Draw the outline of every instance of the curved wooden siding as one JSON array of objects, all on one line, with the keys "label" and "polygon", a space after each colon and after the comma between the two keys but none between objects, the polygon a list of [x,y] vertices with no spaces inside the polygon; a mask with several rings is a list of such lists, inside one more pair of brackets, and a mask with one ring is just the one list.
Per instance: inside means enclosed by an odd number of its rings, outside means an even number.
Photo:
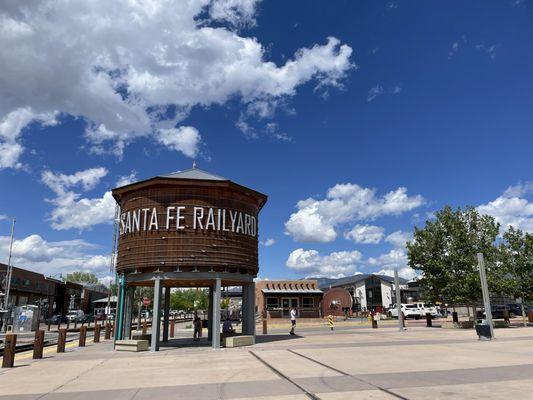
[{"label": "curved wooden siding", "polygon": [[[128,270],[151,270],[162,266],[176,268],[213,268],[218,270],[235,269],[256,276],[258,271],[258,235],[253,236],[229,231],[193,229],[193,207],[200,207],[231,210],[249,214],[257,219],[259,210],[262,203],[249,193],[240,192],[234,187],[223,187],[219,185],[211,187],[199,186],[192,182],[188,185],[178,181],[175,186],[167,184],[140,188],[124,194],[120,199],[121,214],[144,208],[156,208],[159,225],[159,230],[139,231],[119,235],[117,260],[116,267],[117,271]],[[166,208],[170,206],[185,206],[183,225],[187,228],[177,231],[171,224],[171,229],[166,230]]]}]

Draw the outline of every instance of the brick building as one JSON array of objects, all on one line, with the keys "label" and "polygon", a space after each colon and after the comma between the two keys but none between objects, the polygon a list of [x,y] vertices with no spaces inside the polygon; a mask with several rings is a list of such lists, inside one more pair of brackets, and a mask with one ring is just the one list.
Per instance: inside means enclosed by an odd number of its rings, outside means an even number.
[{"label": "brick building", "polygon": [[[56,286],[62,283],[52,278],[47,278],[42,274],[19,268],[13,267],[10,292],[9,304],[13,306],[34,305],[39,305],[41,316],[48,318],[54,313],[56,306]],[[2,288],[2,292],[5,294],[7,269],[7,265],[0,263],[0,280]],[[3,304],[6,299],[2,299]]]},{"label": "brick building", "polygon": [[[27,270],[21,268],[13,267],[11,283],[9,305],[12,306],[35,305],[40,306],[40,316],[44,319],[48,318],[55,314],[65,314],[71,309],[82,309],[86,315],[94,313],[94,301],[108,296],[108,289],[104,286],[100,284],[95,284],[67,282],[44,276],[43,274]],[[7,265],[0,263],[0,308],[3,308],[6,285]]]}]

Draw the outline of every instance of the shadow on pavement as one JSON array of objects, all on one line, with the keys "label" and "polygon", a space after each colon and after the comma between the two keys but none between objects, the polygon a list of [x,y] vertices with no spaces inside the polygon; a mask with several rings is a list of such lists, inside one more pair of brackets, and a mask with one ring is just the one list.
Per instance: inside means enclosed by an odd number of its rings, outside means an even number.
[{"label": "shadow on pavement", "polygon": [[273,342],[280,341],[292,340],[294,339],[301,338],[303,337],[297,334],[293,335],[289,335],[288,333],[286,334],[281,334],[261,335],[257,335],[256,338],[256,344]]},{"label": "shadow on pavement", "polygon": [[[191,338],[175,338],[169,340],[166,342],[160,342],[160,348],[184,348],[182,347],[195,348],[210,347],[212,342],[206,339],[208,338],[203,338],[199,341],[195,341]],[[256,344],[273,342],[290,340],[295,339],[303,337],[298,335],[280,334],[272,334],[270,335],[256,335]]]}]

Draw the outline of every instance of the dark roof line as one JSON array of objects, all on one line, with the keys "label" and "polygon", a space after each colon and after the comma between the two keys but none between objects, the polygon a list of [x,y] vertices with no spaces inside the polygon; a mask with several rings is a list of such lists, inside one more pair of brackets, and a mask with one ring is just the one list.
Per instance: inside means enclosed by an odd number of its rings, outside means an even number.
[{"label": "dark roof line", "polygon": [[[390,283],[394,283],[394,278],[386,275],[370,274],[358,274],[348,277],[339,278],[333,279],[324,279],[319,285],[319,289],[326,289],[332,287],[337,287],[346,285],[355,284],[362,281],[367,279],[372,276]],[[401,284],[405,284],[409,281],[403,278],[399,278]]]}]

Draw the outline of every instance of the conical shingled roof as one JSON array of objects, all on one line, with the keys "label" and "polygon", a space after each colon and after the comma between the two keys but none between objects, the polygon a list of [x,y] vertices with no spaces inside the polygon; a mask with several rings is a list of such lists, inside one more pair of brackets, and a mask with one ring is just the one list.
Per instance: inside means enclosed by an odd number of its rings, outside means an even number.
[{"label": "conical shingled roof", "polygon": [[228,179],[202,170],[197,168],[193,168],[185,170],[175,172],[168,174],[162,175],[157,176],[163,178],[180,179],[208,180],[223,181],[229,181]]},{"label": "conical shingled roof", "polygon": [[[184,182],[191,181],[199,181],[198,184],[203,185],[202,181],[211,181],[213,186],[231,187],[240,191],[247,192],[258,200],[261,209],[268,199],[266,195],[249,188],[236,183],[228,179],[197,168],[194,166],[193,168],[181,171],[160,175],[147,179],[127,184],[113,189],[112,194],[116,201],[120,204],[121,200],[120,200],[123,195],[134,190],[151,185],[160,184],[172,184],[172,180]],[[191,185],[196,185],[196,182],[190,182]]]}]

